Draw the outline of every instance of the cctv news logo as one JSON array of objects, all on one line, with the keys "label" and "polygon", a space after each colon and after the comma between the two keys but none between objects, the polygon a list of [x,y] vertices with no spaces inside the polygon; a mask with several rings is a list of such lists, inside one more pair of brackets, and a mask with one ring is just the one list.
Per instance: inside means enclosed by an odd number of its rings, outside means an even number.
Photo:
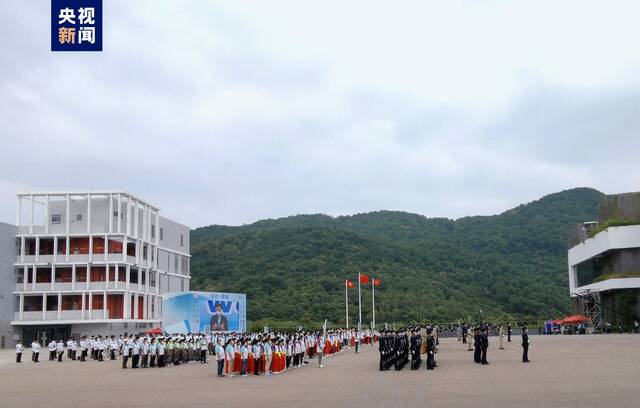
[{"label": "cctv news logo", "polygon": [[102,0],[51,0],[51,51],[102,51]]}]

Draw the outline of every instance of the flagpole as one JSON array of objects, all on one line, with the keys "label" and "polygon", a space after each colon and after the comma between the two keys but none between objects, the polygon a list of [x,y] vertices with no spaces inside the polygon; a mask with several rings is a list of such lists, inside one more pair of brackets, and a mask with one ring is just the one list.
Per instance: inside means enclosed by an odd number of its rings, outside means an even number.
[{"label": "flagpole", "polygon": [[360,330],[361,326],[361,317],[362,319],[361,310],[361,285],[360,280],[361,282],[361,275],[359,271],[358,276],[358,285],[359,305],[359,313],[358,330]]},{"label": "flagpole", "polygon": [[372,278],[372,315],[373,325],[372,330],[375,330],[375,278]]},{"label": "flagpole", "polygon": [[349,326],[348,315],[349,317],[348,308],[348,279],[345,279],[345,320],[346,326],[344,327],[348,328]]}]

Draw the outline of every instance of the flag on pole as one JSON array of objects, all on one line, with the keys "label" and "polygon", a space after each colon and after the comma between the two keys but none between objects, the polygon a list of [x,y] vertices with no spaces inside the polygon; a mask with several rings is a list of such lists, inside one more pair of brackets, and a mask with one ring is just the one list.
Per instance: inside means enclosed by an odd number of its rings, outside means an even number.
[{"label": "flag on pole", "polygon": [[380,285],[381,284],[381,280],[379,279],[373,278],[373,285],[376,287]]},{"label": "flag on pole", "polygon": [[355,286],[353,282],[354,281],[346,280],[346,287],[349,288],[355,288]]},{"label": "flag on pole", "polygon": [[359,279],[361,284],[365,285],[369,283],[369,277],[365,274],[359,274]]}]

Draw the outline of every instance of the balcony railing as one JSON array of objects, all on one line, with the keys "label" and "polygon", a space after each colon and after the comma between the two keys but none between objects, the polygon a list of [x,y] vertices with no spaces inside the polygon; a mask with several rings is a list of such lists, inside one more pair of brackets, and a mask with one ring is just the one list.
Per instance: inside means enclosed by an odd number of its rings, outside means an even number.
[{"label": "balcony railing", "polygon": [[[101,320],[105,318],[105,312],[101,309],[99,309],[90,311],[85,309],[85,314],[83,319],[81,310],[64,310],[60,311],[60,319],[58,319],[58,311],[46,311],[44,320],[48,321],[65,320]],[[19,312],[14,312],[14,321],[43,321],[43,311],[25,311],[21,320]],[[107,308],[106,313],[107,319],[109,315],[109,311]]]},{"label": "balcony railing", "polygon": [[[83,291],[115,290],[120,291],[126,290],[127,286],[126,282],[119,281],[119,282],[112,281],[106,282],[103,281],[99,282],[88,282],[75,282],[75,288],[71,282],[57,282],[52,285],[51,283],[36,283],[35,286],[30,283],[25,284],[23,283],[17,283],[15,286],[15,292],[22,292],[26,293],[35,292],[60,292]],[[139,285],[132,282],[129,287],[130,291],[155,294],[157,289],[153,286],[148,286],[148,291],[146,285]]]}]

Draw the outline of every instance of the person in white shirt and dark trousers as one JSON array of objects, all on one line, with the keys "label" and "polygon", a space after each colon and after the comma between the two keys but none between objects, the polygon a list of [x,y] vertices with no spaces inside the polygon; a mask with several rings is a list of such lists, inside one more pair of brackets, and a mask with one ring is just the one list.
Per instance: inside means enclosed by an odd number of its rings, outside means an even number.
[{"label": "person in white shirt and dark trousers", "polygon": [[24,348],[20,341],[18,341],[16,345],[16,363],[21,363],[21,359]]}]

